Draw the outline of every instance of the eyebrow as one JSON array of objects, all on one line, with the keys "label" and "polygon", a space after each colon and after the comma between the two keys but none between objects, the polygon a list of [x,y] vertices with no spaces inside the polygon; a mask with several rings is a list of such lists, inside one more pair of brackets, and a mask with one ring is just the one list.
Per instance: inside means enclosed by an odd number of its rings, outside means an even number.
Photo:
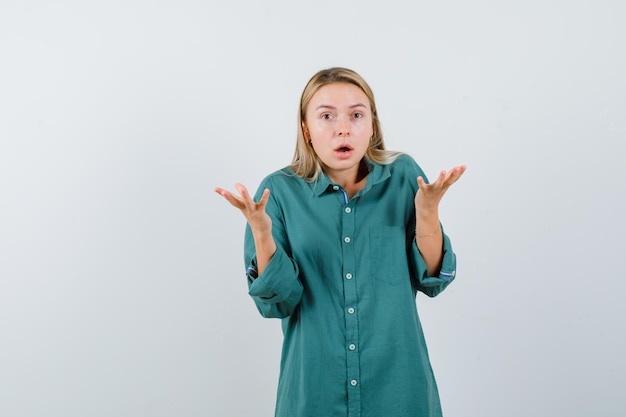
[{"label": "eyebrow", "polygon": [[[317,106],[315,110],[324,109],[331,109],[335,110],[337,108],[335,107],[330,105],[326,105],[322,104],[322,105]],[[359,103],[349,106],[350,109],[360,107],[367,108],[367,106],[361,103]]]}]

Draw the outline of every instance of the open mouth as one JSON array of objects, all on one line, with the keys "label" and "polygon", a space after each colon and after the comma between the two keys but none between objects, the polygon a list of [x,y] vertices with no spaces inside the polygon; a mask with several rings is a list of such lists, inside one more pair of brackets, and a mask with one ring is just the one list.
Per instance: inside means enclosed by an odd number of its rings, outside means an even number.
[{"label": "open mouth", "polygon": [[335,149],[335,152],[346,153],[352,151],[353,147],[352,149],[351,147],[346,145],[343,145]]}]

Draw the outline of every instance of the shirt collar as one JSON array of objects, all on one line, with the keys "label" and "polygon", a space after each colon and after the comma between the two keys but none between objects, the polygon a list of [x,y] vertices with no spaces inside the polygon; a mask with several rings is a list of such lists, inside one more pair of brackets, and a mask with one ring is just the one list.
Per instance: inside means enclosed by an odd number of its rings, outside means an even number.
[{"label": "shirt collar", "polygon": [[[365,160],[369,169],[365,187],[356,195],[362,195],[369,191],[373,186],[386,180],[391,176],[389,165],[383,165],[377,164],[365,158]],[[330,180],[326,174],[322,172],[316,180],[310,183],[315,196],[319,196],[325,192],[331,190],[335,184]]]}]

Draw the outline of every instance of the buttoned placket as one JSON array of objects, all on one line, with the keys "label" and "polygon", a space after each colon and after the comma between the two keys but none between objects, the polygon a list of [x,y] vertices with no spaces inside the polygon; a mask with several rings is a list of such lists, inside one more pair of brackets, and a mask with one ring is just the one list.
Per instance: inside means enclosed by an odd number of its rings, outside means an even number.
[{"label": "buttoned placket", "polygon": [[360,376],[360,365],[358,349],[359,341],[358,314],[358,304],[356,284],[358,279],[355,274],[356,260],[356,253],[354,243],[356,202],[359,198],[348,199],[347,193],[339,185],[332,188],[341,193],[343,198],[341,231],[342,247],[342,274],[344,301],[345,331],[345,345],[347,360],[346,384],[348,403],[348,417],[360,417],[361,407]]}]

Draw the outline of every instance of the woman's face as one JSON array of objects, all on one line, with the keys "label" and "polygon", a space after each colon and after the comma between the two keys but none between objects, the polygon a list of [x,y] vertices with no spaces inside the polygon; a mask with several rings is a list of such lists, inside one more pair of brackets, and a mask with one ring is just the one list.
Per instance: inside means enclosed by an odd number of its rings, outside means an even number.
[{"label": "woman's face", "polygon": [[358,87],[349,83],[332,83],[319,88],[312,98],[307,107],[303,126],[305,137],[310,140],[314,151],[322,162],[325,173],[335,182],[346,182],[339,179],[356,179],[360,162],[366,152],[373,133],[373,122],[369,100],[365,93]]}]

